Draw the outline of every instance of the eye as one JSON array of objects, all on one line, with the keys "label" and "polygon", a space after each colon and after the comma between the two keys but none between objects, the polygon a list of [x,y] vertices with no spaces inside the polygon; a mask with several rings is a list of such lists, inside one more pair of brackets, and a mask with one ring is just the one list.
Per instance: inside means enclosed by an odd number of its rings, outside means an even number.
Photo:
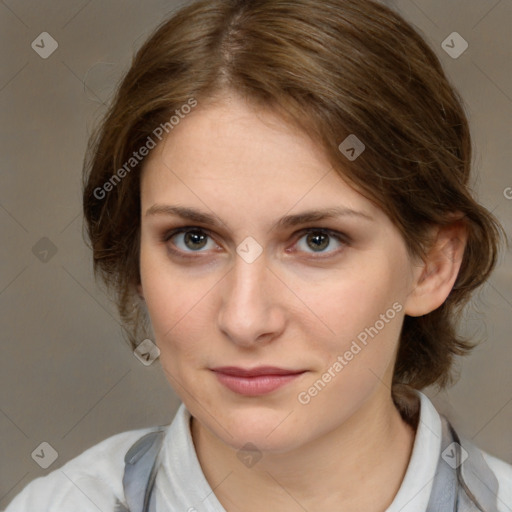
[{"label": "eye", "polygon": [[170,250],[173,252],[203,252],[202,249],[206,247],[206,249],[212,249],[217,246],[212,241],[213,247],[208,247],[208,240],[210,237],[206,231],[202,229],[194,227],[184,227],[172,231],[164,235],[163,241],[166,242],[172,241],[172,244],[180,250],[178,251]]},{"label": "eye", "polygon": [[[330,230],[319,228],[315,228],[313,229],[309,229],[301,232],[301,236],[295,245],[298,245],[301,251],[312,253],[332,253],[339,252],[335,249],[343,248],[348,242],[348,237],[340,233]],[[326,249],[334,247],[334,250],[326,251]],[[334,245],[331,240],[336,240]],[[303,239],[304,243],[300,243]]]}]

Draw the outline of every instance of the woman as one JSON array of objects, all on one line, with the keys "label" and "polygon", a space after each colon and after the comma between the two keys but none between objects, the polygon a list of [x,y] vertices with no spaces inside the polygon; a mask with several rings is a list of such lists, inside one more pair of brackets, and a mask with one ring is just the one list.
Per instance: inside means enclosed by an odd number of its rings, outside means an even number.
[{"label": "woman", "polygon": [[96,445],[52,473],[29,484],[6,510],[46,510],[331,511],[391,511],[512,510],[512,467],[459,438],[447,420],[439,415],[421,390],[430,385],[447,386],[454,357],[468,353],[473,345],[456,332],[457,315],[474,290],[486,280],[495,266],[502,228],[494,217],[473,199],[468,186],[471,157],[469,128],[460,100],[444,75],[437,58],[411,26],[389,9],[369,0],[271,0],[249,1],[209,0],[187,5],[157,30],[137,54],[96,137],[92,139],[85,169],[84,211],[97,272],[112,288],[133,349],[147,336],[154,340],[168,381],[183,401],[171,425],[121,433]]}]

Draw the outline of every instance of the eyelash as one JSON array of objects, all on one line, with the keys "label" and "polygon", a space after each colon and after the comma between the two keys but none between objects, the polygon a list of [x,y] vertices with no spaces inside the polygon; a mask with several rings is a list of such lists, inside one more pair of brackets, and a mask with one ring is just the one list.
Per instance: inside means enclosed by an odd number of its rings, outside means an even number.
[{"label": "eyelash", "polygon": [[[340,253],[346,246],[350,244],[351,240],[349,236],[340,232],[326,228],[306,228],[293,234],[295,239],[294,245],[306,235],[311,233],[327,235],[335,239],[342,244],[342,248],[324,253],[322,251],[307,253],[312,255],[316,254],[320,256],[313,256],[314,259],[321,259],[334,256]],[[211,239],[215,239],[208,230],[197,226],[185,226],[168,231],[163,234],[161,240],[164,243],[168,243],[170,239],[179,234],[191,231],[197,231],[208,236]],[[205,251],[195,251],[199,256],[189,255],[184,251],[168,248],[170,252],[182,258],[191,260],[200,257],[200,253]],[[327,256],[322,256],[322,254],[327,254]]]}]

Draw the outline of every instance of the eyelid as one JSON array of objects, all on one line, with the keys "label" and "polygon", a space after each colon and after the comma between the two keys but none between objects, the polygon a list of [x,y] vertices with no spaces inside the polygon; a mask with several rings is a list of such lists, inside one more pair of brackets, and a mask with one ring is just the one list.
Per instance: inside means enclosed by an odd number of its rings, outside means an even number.
[{"label": "eyelid", "polygon": [[162,241],[167,241],[175,235],[179,234],[183,232],[194,231],[200,231],[206,234],[210,237],[214,239],[215,237],[213,236],[211,231],[206,228],[199,226],[181,226],[179,227],[173,228],[165,231],[162,236]]},{"label": "eyelid", "polygon": [[342,242],[347,243],[351,242],[351,238],[346,233],[333,229],[322,227],[313,226],[309,227],[303,228],[294,233],[294,237],[300,238],[305,234],[312,232],[317,232],[327,234],[337,239]]}]

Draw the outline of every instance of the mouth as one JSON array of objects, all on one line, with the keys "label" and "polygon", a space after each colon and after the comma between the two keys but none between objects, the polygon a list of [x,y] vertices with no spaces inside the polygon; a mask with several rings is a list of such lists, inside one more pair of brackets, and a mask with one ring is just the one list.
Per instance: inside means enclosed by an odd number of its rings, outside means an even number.
[{"label": "mouth", "polygon": [[304,374],[308,370],[302,370],[288,369],[270,366],[263,366],[251,369],[229,366],[231,367],[218,367],[210,369],[215,373],[218,380],[226,387],[235,393],[247,396],[258,396],[270,393],[284,386]]}]

